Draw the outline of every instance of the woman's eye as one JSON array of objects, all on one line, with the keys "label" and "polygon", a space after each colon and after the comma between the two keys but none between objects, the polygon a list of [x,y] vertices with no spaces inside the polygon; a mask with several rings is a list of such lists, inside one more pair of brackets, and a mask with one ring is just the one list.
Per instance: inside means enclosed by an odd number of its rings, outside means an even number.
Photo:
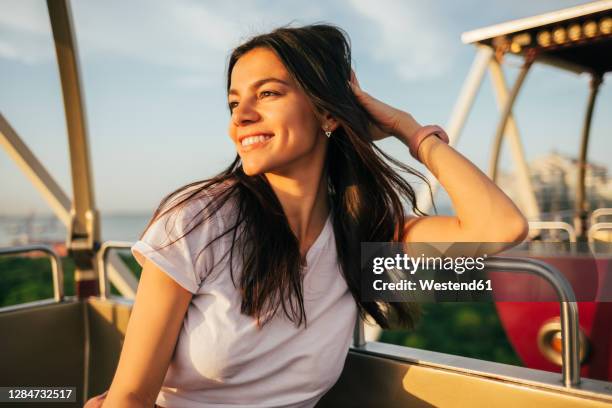
[{"label": "woman's eye", "polygon": [[262,91],[260,94],[260,96],[265,96],[265,94],[274,95],[278,95],[278,93],[273,91]]},{"label": "woman's eye", "polygon": [[[263,91],[258,95],[261,97],[277,95],[281,95],[277,92],[273,91]],[[238,104],[239,103],[235,101],[227,103],[230,110],[231,112]]]}]

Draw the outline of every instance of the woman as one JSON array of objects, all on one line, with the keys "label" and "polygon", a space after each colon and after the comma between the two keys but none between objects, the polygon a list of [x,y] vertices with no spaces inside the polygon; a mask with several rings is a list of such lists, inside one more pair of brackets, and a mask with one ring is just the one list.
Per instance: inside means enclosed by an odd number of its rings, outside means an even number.
[{"label": "woman", "polygon": [[[422,126],[409,114],[381,102],[361,89],[352,69],[349,39],[341,29],[324,23],[296,28],[284,27],[253,38],[232,51],[227,72],[228,105],[230,110],[229,133],[238,153],[233,163],[216,177],[182,187],[164,198],[141,238],[131,250],[143,269],[118,367],[109,392],[89,401],[87,406],[109,406],[216,407],[221,406],[312,407],[337,380],[343,368],[356,316],[370,316],[385,329],[392,320],[405,327],[412,327],[419,313],[414,304],[365,302],[360,299],[359,256],[360,242],[503,242],[508,249],[526,237],[526,220],[510,199],[475,166],[447,144],[446,134],[438,127]],[[413,189],[384,159],[427,182],[420,173],[379,151],[374,142],[390,136],[397,138],[432,172],[451,197],[457,216],[429,216],[418,210]],[[402,198],[411,203],[414,216],[404,214]]]}]

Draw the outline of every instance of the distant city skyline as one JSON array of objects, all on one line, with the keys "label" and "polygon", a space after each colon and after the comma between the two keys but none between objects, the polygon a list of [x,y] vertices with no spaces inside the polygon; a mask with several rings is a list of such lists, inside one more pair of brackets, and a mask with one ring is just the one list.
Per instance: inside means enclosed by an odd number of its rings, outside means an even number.
[{"label": "distant city skyline", "polygon": [[[544,219],[543,214],[554,214],[554,218],[560,219],[559,213],[563,212],[568,220],[572,218],[575,207],[575,202],[578,178],[577,158],[554,150],[547,154],[534,159],[528,164],[533,188],[541,214],[540,219]],[[604,164],[589,162],[585,170],[585,196],[589,210],[612,206],[612,180],[609,167]],[[520,208],[524,205],[521,201],[517,179],[512,173],[501,173],[499,183],[500,187],[507,193]]]},{"label": "distant city skyline", "polygon": [[[474,47],[460,43],[461,32],[580,4],[587,1],[545,0],[534,2],[511,2],[476,0],[431,2],[379,0],[314,1],[293,3],[255,1],[251,2],[133,1],[71,1],[79,50],[97,208],[103,213],[151,213],[165,194],[188,182],[213,176],[229,164],[236,151],[226,132],[228,117],[224,87],[224,71],[230,50],[251,35],[293,22],[296,26],[321,21],[339,25],[351,36],[355,69],[362,87],[379,99],[412,113],[419,122],[446,125],[475,54]],[[68,195],[72,196],[65,122],[51,32],[45,2],[6,0],[0,1],[0,110]],[[588,94],[588,78],[538,64],[531,69],[513,112],[520,131],[528,161],[554,150],[576,157]],[[498,117],[490,80],[486,78],[456,149],[482,169],[487,169],[489,152]],[[3,150],[0,154],[0,215],[51,214],[51,209]],[[612,114],[612,95],[606,74],[595,108],[588,161],[609,166],[612,155]],[[377,143],[386,152],[422,172],[427,170],[412,159],[404,145],[391,139]],[[514,81],[519,61],[510,59],[506,70],[509,84]],[[513,169],[505,143],[500,166],[507,171]],[[445,202],[443,191],[437,201]]]}]

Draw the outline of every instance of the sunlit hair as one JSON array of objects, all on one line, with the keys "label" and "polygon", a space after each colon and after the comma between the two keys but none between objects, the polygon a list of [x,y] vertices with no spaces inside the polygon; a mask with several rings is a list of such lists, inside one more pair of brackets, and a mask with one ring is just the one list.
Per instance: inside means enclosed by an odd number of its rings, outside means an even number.
[{"label": "sunlit hair", "polygon": [[[373,143],[370,136],[371,117],[358,102],[348,83],[351,70],[351,52],[349,36],[341,29],[332,25],[319,23],[300,27],[283,26],[269,33],[255,36],[233,50],[230,56],[227,71],[227,89],[229,93],[232,71],[237,61],[248,52],[259,47],[265,47],[276,54],[297,84],[309,98],[318,116],[324,111],[329,112],[340,124],[329,141],[326,163],[329,191],[338,259],[345,280],[357,304],[362,318],[368,314],[382,327],[413,327],[420,316],[420,307],[415,303],[366,302],[361,300],[360,242],[403,242],[405,218],[404,202],[409,202],[415,215],[428,215],[417,208],[415,192],[399,172],[416,176],[430,187],[426,178],[417,171],[386,154]],[[281,204],[264,174],[249,176],[244,173],[240,157],[236,155],[235,159],[224,171],[209,179],[188,184],[167,195],[161,202],[147,228],[162,215],[180,209],[190,201],[202,199],[206,194],[214,196],[209,207],[198,213],[181,239],[202,223],[230,199],[235,199],[236,217],[233,225],[207,245],[232,232],[230,260],[237,254],[241,256],[243,268],[238,280],[242,296],[241,313],[257,318],[258,323],[264,324],[282,308],[286,316],[299,327],[303,323],[307,326],[302,287],[305,262],[300,253],[298,239],[292,231]],[[233,262],[230,261],[230,274],[235,283]],[[410,157],[407,149],[401,152],[404,158]]]}]

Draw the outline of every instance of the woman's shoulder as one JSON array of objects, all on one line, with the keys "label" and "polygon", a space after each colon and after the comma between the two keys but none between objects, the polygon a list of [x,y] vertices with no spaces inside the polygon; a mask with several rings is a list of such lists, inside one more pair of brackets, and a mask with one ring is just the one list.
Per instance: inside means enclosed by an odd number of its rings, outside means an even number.
[{"label": "woman's shoulder", "polygon": [[224,229],[224,210],[217,205],[219,191],[209,188],[205,183],[199,186],[191,184],[175,191],[165,198],[154,218],[146,228],[139,241],[133,246],[132,251],[141,267],[144,263],[144,257],[148,257],[192,293],[196,293],[201,284],[210,274],[218,260],[222,260],[222,256],[225,251],[225,241],[217,238],[221,236]]}]

